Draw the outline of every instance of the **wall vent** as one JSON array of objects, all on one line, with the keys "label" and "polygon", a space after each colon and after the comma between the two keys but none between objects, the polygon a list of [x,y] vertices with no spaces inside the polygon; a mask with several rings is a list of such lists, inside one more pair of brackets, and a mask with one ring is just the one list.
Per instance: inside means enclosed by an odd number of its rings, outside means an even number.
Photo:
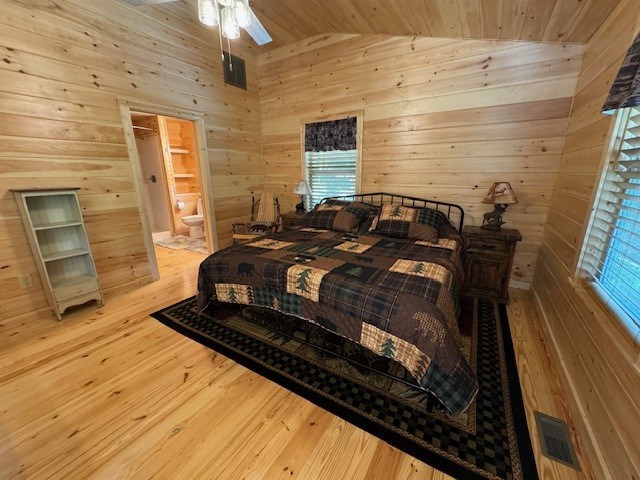
[{"label": "wall vent", "polygon": [[561,420],[538,412],[534,412],[542,453],[546,456],[558,462],[580,471],[580,466],[572,443],[568,426]]},{"label": "wall vent", "polygon": [[239,57],[233,55],[223,51],[224,61],[224,79],[226,84],[232,85],[247,90],[246,76],[245,61]]}]

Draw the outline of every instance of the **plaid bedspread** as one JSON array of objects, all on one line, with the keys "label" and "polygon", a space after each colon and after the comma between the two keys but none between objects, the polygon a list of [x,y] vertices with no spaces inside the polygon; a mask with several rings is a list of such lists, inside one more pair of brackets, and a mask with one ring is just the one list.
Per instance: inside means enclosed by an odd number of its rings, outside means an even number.
[{"label": "plaid bedspread", "polygon": [[202,309],[212,300],[262,306],[306,319],[360,344],[378,354],[398,361],[424,387],[432,392],[452,415],[456,415],[465,410],[477,392],[477,380],[460,351],[460,337],[457,321],[459,306],[457,301],[462,279],[459,242],[455,235],[439,239],[438,243],[392,238],[368,234],[349,239],[341,232],[303,228],[260,238],[245,245],[237,245],[220,251],[207,258],[200,266],[198,284],[198,303]]}]

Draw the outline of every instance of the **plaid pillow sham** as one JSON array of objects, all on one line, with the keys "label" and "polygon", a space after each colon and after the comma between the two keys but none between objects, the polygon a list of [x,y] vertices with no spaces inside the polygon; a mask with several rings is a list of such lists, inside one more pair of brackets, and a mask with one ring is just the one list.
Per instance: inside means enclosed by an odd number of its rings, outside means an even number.
[{"label": "plaid pillow sham", "polygon": [[366,233],[369,229],[373,221],[378,215],[380,212],[380,206],[370,204],[363,202],[352,202],[335,199],[328,199],[323,205],[336,205],[343,206],[347,212],[351,213],[357,217],[359,221],[358,233]]},{"label": "plaid pillow sham", "polygon": [[444,213],[427,207],[418,208],[399,205],[394,205],[386,204],[382,206],[380,214],[374,221],[369,230],[374,233],[390,237],[414,239],[432,242],[438,242],[440,227],[444,223],[449,223]]},{"label": "plaid pillow sham", "polygon": [[319,204],[304,218],[303,223],[307,227],[345,232],[357,232],[360,221],[357,216],[350,212],[342,205]]}]

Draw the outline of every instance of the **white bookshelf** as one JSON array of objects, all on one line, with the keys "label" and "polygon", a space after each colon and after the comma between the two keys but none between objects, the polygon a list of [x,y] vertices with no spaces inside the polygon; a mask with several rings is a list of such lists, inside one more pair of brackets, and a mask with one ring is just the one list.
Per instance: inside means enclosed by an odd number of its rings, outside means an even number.
[{"label": "white bookshelf", "polygon": [[41,277],[49,303],[59,320],[68,307],[82,304],[94,300],[103,305],[103,298],[98,281],[94,261],[89,244],[78,200],[76,188],[64,190],[18,190],[14,191],[26,231]]}]

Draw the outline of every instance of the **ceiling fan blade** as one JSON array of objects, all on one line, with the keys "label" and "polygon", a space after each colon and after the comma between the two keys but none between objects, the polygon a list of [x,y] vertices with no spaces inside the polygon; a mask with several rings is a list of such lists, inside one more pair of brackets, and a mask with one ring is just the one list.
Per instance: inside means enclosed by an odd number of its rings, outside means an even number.
[{"label": "ceiling fan blade", "polygon": [[260,46],[272,42],[272,39],[253,11],[251,9],[251,22],[249,26],[245,29],[255,42]]}]

